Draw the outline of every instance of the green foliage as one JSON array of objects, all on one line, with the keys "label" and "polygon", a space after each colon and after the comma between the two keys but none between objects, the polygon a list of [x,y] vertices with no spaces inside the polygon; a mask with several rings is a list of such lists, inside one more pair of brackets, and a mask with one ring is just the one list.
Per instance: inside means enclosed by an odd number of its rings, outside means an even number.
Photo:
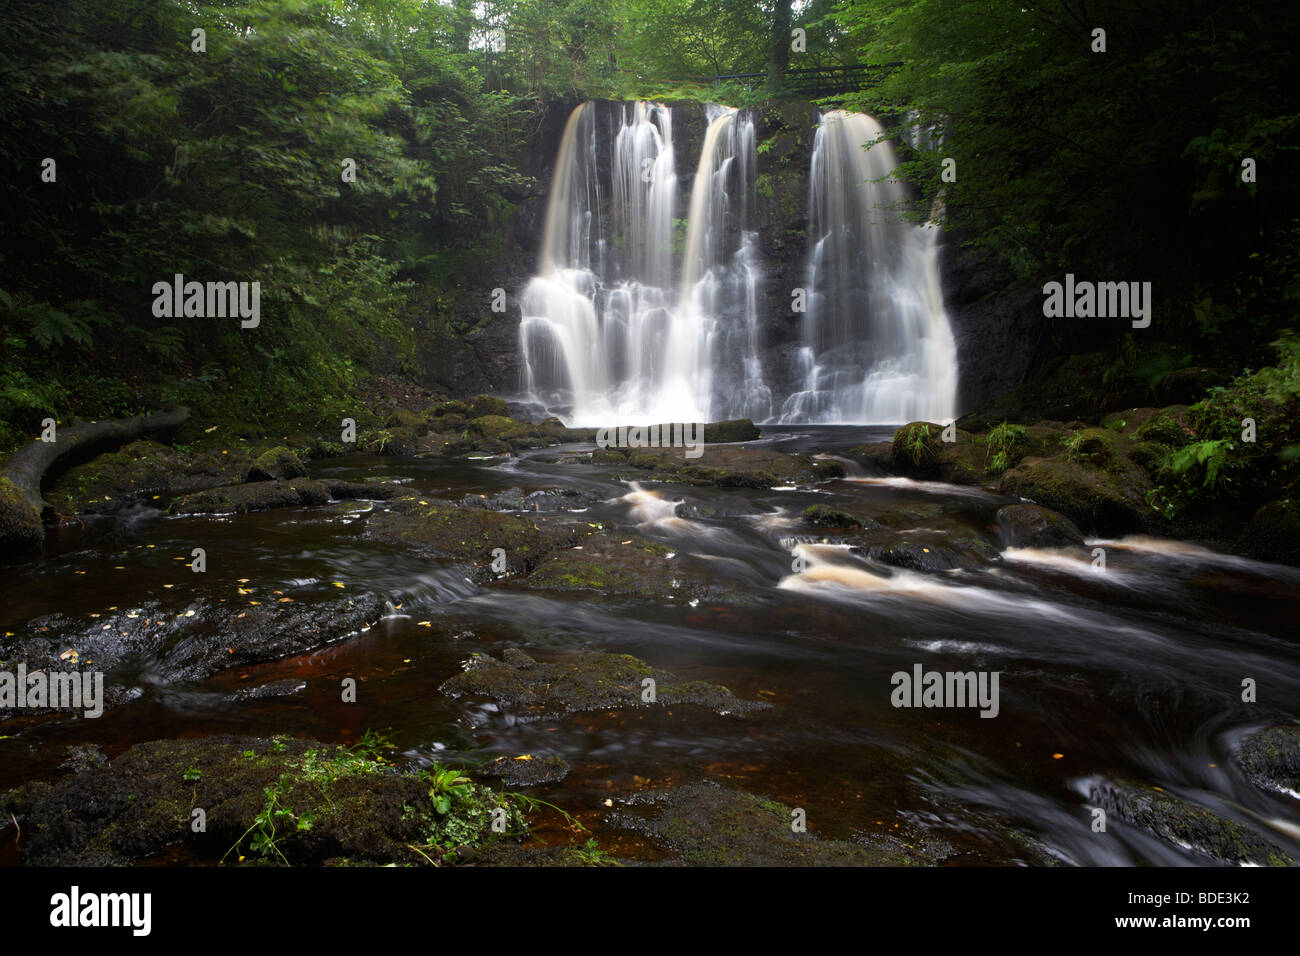
[{"label": "green foliage", "polygon": [[[1190,433],[1166,455],[1161,482],[1149,500],[1153,508],[1170,519],[1191,506],[1245,507],[1262,497],[1276,497],[1300,478],[1300,458],[1295,451],[1300,440],[1300,337],[1287,330],[1273,343],[1277,364],[1238,376],[1229,386],[1213,388],[1187,411]],[[1256,422],[1256,441],[1243,439],[1246,418]]]},{"label": "green foliage", "polygon": [[1014,446],[1027,440],[1028,432],[1026,427],[1019,425],[1011,425],[1004,421],[991,429],[986,437],[986,471],[990,474],[1000,474],[1007,469]]},{"label": "green foliage", "polygon": [[436,812],[443,816],[450,812],[454,804],[461,802],[469,796],[472,781],[462,775],[460,770],[452,768],[443,768],[435,765],[428,775],[430,786],[429,795]]},{"label": "green foliage", "polygon": [[[95,417],[179,402],[201,415],[261,422],[293,416],[309,427],[356,411],[369,369],[407,373],[416,338],[450,334],[424,319],[422,283],[453,289],[500,236],[515,203],[535,186],[512,162],[536,122],[536,102],[486,78],[485,66],[518,65],[523,47],[500,59],[472,39],[503,15],[533,30],[545,29],[553,11],[533,1],[477,9],[427,0],[289,0],[238,7],[221,0],[160,0],[145,9],[130,0],[68,0],[12,10],[0,39],[0,116],[15,147],[0,149],[7,227],[0,239],[7,288],[1,292],[0,441],[12,446],[35,413]],[[154,317],[150,288],[178,273],[200,281],[259,281],[262,291],[260,327],[243,331],[235,320]],[[562,16],[562,29],[601,59],[599,37],[611,36],[606,3],[571,0]],[[33,157],[56,157],[58,180],[33,189]],[[107,395],[91,379],[97,369],[112,369],[126,391]],[[196,22],[207,30],[207,53],[191,52],[190,31]],[[356,182],[341,181],[341,160],[356,161]]]},{"label": "green foliage", "polygon": [[249,838],[249,850],[265,859],[277,858],[286,866],[290,865],[280,845],[288,833],[309,829],[314,821],[309,815],[297,816],[292,809],[280,802],[291,786],[288,775],[281,775],[276,784],[264,788],[264,805],[250,826],[223,855],[222,862],[232,853],[238,850],[245,840]]},{"label": "green foliage", "polygon": [[[1283,66],[1300,37],[1300,18],[1271,5],[1236,5],[1228,12],[1212,0],[1158,0],[1136,5],[1119,0],[1050,4],[1005,0],[841,0],[831,14],[851,61],[900,66],[850,99],[849,106],[894,119],[888,130],[900,149],[900,175],[919,191],[915,217],[925,217],[942,188],[946,222],[1013,274],[1036,284],[1072,272],[1081,277],[1151,279],[1159,297],[1160,335],[1208,334],[1228,323],[1274,328],[1289,320],[1300,292],[1299,181],[1291,176],[1245,184],[1240,175],[1243,156],[1278,171],[1294,161],[1300,122]],[[942,184],[938,171],[943,158],[956,160],[957,181]],[[1091,50],[1093,26],[1105,27],[1109,46],[1103,54]],[[912,144],[915,133],[934,128],[946,134]]]},{"label": "green foliage", "polygon": [[1253,377],[1256,385],[1262,389],[1263,397],[1280,405],[1300,398],[1300,335],[1289,329],[1283,331],[1278,339],[1272,345],[1278,357],[1276,366],[1262,368]]},{"label": "green foliage", "polygon": [[588,839],[582,847],[575,849],[575,854],[583,866],[599,867],[620,865],[599,848],[597,841],[594,837]]},{"label": "green foliage", "polygon": [[1229,460],[1229,453],[1234,447],[1233,443],[1220,439],[1213,439],[1189,444],[1171,453],[1167,466],[1174,476],[1182,476],[1192,471],[1201,476],[1203,486],[1207,488],[1216,488],[1223,479],[1223,472]]},{"label": "green foliage", "polygon": [[928,445],[930,430],[928,425],[922,425],[911,430],[904,440],[904,446],[907,452],[912,458],[914,465],[919,465],[922,459],[931,455]]}]

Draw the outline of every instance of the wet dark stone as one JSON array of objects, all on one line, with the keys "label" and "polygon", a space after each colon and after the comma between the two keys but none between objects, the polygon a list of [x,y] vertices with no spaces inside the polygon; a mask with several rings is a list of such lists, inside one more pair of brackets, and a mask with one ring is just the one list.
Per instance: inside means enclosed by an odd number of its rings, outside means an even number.
[{"label": "wet dark stone", "polygon": [[1067,547],[1084,544],[1084,539],[1078,528],[1067,518],[1046,508],[1030,504],[1016,504],[1003,507],[997,512],[996,519],[1005,545],[1009,547],[1044,548]]},{"label": "wet dark stone", "polygon": [[921,847],[910,846],[897,839],[861,835],[853,842],[820,839],[814,832],[793,832],[793,808],[776,801],[702,782],[669,789],[638,792],[624,801],[624,806],[610,815],[610,823],[647,835],[679,854],[674,863],[689,866],[880,866],[927,865],[937,857]]},{"label": "wet dark stone", "polygon": [[60,769],[64,769],[75,773],[79,773],[106,765],[108,761],[107,756],[99,745],[93,744],[79,744],[66,747],[67,759],[60,765]]},{"label": "wet dark stone", "polygon": [[553,756],[520,755],[518,756],[501,756],[481,769],[482,774],[501,778],[507,786],[528,786],[560,781],[570,773],[570,766],[562,757]]},{"label": "wet dark stone", "polygon": [[1221,817],[1207,809],[1189,803],[1165,791],[1128,781],[1095,784],[1089,796],[1092,804],[1178,847],[1190,846],[1194,852],[1225,865],[1291,866],[1295,863],[1284,851],[1238,822]]},{"label": "wet dark stone", "polygon": [[[767,703],[741,700],[725,687],[700,681],[677,683],[671,673],[654,668],[632,656],[586,651],[553,663],[538,661],[519,648],[509,648],[501,660],[476,653],[463,672],[445,681],[440,690],[453,696],[473,694],[520,706],[537,718],[586,711],[684,704],[694,704],[727,716],[739,716],[770,707]],[[655,703],[643,701],[644,679],[655,680]]]},{"label": "wet dark stone", "polygon": [[183,496],[172,503],[170,510],[175,514],[236,514],[280,508],[324,504],[331,499],[330,488],[323,482],[306,479],[297,479],[290,481],[261,481],[213,489]]},{"label": "wet dark stone", "polygon": [[290,678],[259,685],[254,687],[242,688],[224,698],[227,702],[235,702],[293,696],[305,689],[307,685],[305,681]]},{"label": "wet dark stone", "polygon": [[1300,792],[1300,726],[1280,726],[1266,729],[1250,736],[1243,743],[1237,758],[1243,772],[1253,785],[1265,791],[1288,792],[1293,795]]}]

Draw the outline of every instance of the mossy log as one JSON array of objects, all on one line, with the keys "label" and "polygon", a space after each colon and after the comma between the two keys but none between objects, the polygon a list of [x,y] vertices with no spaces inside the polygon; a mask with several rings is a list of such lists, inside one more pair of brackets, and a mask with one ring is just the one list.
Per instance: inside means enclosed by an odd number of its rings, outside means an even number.
[{"label": "mossy log", "polygon": [[81,423],[57,430],[55,442],[34,441],[14,452],[0,469],[0,556],[39,552],[44,540],[43,519],[52,515],[52,508],[44,499],[40,488],[46,472],[58,462],[77,453],[114,448],[151,433],[175,430],[189,418],[189,409],[178,409],[125,419]]}]

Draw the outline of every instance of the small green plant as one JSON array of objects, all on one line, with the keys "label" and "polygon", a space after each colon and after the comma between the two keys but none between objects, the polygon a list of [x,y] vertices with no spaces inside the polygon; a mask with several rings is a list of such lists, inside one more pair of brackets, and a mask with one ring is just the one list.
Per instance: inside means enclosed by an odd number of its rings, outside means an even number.
[{"label": "small green plant", "polygon": [[1026,440],[1028,436],[1027,428],[1020,425],[1010,425],[1005,421],[991,429],[986,439],[986,470],[992,474],[1000,474],[1007,469],[1011,453],[1015,445]]},{"label": "small green plant", "polygon": [[455,768],[444,768],[436,765],[428,774],[430,785],[429,796],[435,810],[440,815],[446,815],[460,799],[469,795],[472,782],[469,778],[463,776],[460,770]]},{"label": "small green plant", "polygon": [[184,781],[199,781],[202,777],[202,771],[196,768],[191,767],[184,772],[183,777]]},{"label": "small green plant", "polygon": [[929,457],[931,453],[928,446],[928,440],[930,436],[930,430],[928,425],[922,425],[911,430],[904,440],[905,448],[912,458],[914,465],[919,465],[923,457]]},{"label": "small green plant", "polygon": [[265,801],[263,807],[250,826],[226,852],[222,858],[222,862],[249,837],[249,851],[267,859],[277,857],[287,866],[291,865],[282,850],[280,845],[287,835],[294,832],[310,830],[315,821],[314,816],[310,814],[296,815],[292,808],[283,804],[282,799],[289,790],[288,776],[283,774],[275,784],[264,788]]},{"label": "small green plant", "polygon": [[588,832],[586,827],[576,818],[556,805],[527,794],[512,791],[505,794],[506,798],[517,802],[526,813],[536,812],[539,807],[546,807],[560,814],[568,827],[578,832]]},{"label": "small green plant", "polygon": [[1080,451],[1084,438],[1082,431],[1075,431],[1064,437],[1061,440],[1062,445],[1066,448],[1068,460],[1074,460]]},{"label": "small green plant", "polygon": [[575,848],[575,854],[584,866],[599,867],[620,865],[607,856],[604,851],[600,850],[596,838],[588,838],[583,847]]}]

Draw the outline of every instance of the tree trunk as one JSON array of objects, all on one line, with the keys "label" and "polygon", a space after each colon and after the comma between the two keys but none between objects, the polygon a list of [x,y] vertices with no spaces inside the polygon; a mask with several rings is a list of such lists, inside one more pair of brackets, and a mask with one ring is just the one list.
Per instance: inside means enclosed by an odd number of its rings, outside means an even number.
[{"label": "tree trunk", "polygon": [[792,0],[776,0],[773,17],[767,76],[767,87],[774,92],[784,88],[786,70],[789,66],[792,40],[791,32],[792,12]]},{"label": "tree trunk", "polygon": [[151,415],[142,415],[127,419],[77,424],[57,431],[54,442],[34,441],[14,452],[0,470],[0,554],[40,551],[44,536],[41,520],[52,510],[42,497],[41,484],[45,473],[60,459],[72,452],[98,446],[115,447],[137,439],[148,433],[174,430],[189,418],[189,410],[183,408]]}]

